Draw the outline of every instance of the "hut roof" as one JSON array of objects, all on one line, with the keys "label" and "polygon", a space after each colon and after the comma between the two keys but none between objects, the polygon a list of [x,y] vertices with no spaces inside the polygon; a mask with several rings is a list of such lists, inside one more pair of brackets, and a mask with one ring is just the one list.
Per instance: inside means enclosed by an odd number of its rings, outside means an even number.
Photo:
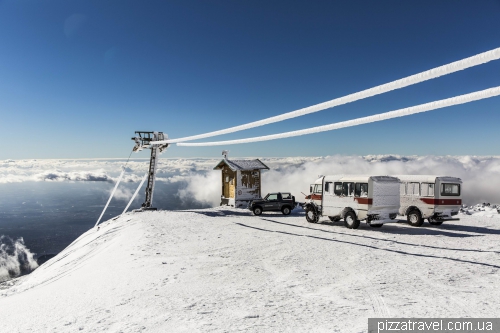
[{"label": "hut roof", "polygon": [[265,169],[269,170],[269,167],[268,167],[258,159],[250,160],[234,160],[222,159],[214,168],[214,170],[218,170],[222,169],[224,165],[227,165],[231,170],[235,171],[240,170],[238,171],[252,170],[261,169]]}]

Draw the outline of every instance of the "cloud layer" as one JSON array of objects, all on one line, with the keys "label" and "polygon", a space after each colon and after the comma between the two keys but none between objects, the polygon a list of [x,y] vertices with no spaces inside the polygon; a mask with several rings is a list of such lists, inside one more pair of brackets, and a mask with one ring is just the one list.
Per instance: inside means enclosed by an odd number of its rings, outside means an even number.
[{"label": "cloud layer", "polygon": [[[411,174],[427,174],[444,175],[460,177],[464,181],[463,195],[465,204],[475,204],[479,202],[500,203],[500,157],[468,156],[409,156],[387,155],[351,156],[336,155],[324,157],[265,158],[261,159],[271,170],[262,172],[262,194],[274,191],[292,191],[299,202],[303,197],[300,192],[307,193],[309,186],[319,175],[336,174],[361,174],[384,175]],[[0,184],[30,181],[92,181],[115,182],[125,162],[121,160],[6,160],[0,162]],[[158,163],[157,181],[167,184],[176,184],[178,189],[176,195],[187,202],[193,199],[207,206],[217,206],[220,202],[220,172],[212,169],[221,159],[216,159],[160,159]],[[148,159],[129,161],[126,166],[126,172],[122,181],[126,183],[139,182],[149,166]],[[130,189],[122,189],[120,184],[117,198],[125,200],[132,195]]]},{"label": "cloud layer", "polygon": [[[319,175],[348,174],[392,175],[403,174],[424,174],[460,177],[463,181],[463,198],[465,204],[474,204],[480,202],[500,203],[500,158],[496,157],[452,156],[396,156],[392,155],[374,156],[343,156],[342,155],[315,158],[261,159],[265,164],[269,166],[271,170],[262,172],[262,195],[274,191],[291,191],[296,197],[298,201],[304,201],[301,192],[308,193],[309,184],[313,183]],[[184,178],[187,184],[185,188],[179,191],[180,197],[191,196],[201,202],[216,205],[220,202],[220,176],[219,172],[209,170]]]}]

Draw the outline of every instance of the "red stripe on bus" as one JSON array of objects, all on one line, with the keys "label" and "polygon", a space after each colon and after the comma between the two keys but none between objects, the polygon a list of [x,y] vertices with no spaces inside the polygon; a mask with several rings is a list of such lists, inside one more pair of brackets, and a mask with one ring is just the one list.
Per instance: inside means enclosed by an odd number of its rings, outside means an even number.
[{"label": "red stripe on bus", "polygon": [[356,197],[354,198],[359,204],[363,204],[372,205],[373,203],[373,199],[371,198],[365,198]]},{"label": "red stripe on bus", "polygon": [[460,205],[462,204],[462,200],[460,199],[445,199],[425,198],[420,198],[420,200],[427,204],[434,205]]}]

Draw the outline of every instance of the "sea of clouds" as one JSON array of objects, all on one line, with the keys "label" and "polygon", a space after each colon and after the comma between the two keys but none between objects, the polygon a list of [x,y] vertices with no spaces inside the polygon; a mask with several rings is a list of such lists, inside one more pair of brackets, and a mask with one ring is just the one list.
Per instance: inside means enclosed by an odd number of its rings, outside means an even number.
[{"label": "sea of clouds", "polygon": [[[301,192],[307,193],[309,186],[319,175],[346,174],[393,175],[402,174],[428,174],[460,177],[463,181],[463,198],[465,204],[475,204],[479,202],[500,203],[500,156],[409,156],[387,155],[351,156],[335,155],[334,156],[316,157],[260,158],[270,169],[262,172],[262,194],[274,191],[291,191],[300,202],[302,198]],[[126,183],[138,183],[149,167],[149,159],[128,161],[119,160],[12,160],[0,161],[0,185],[4,183],[52,181],[62,182],[67,181],[90,181],[115,182],[124,167],[126,172],[122,181]],[[176,194],[180,200],[193,199],[208,206],[217,206],[220,202],[221,180],[220,171],[212,170],[221,159],[167,159],[163,158],[158,161],[157,182],[176,183],[178,189]],[[116,193],[117,199],[128,200],[134,191],[120,186]]]},{"label": "sea of clouds", "polygon": [[[485,202],[500,204],[500,157],[470,156],[409,156],[387,155],[353,156],[333,155],[335,156],[316,157],[260,158],[271,169],[262,171],[262,194],[275,191],[291,191],[300,203],[304,198],[301,192],[307,193],[310,185],[321,175],[346,174],[393,175],[404,174],[428,174],[460,177],[463,182],[462,194],[464,204],[469,205]],[[149,159],[128,161],[120,160],[12,160],[0,161],[0,185],[9,183],[14,187],[15,183],[30,182],[110,182],[109,190],[103,187],[103,191],[110,191],[122,170],[126,170],[123,179],[115,194],[115,199],[123,201],[129,200],[149,166]],[[221,172],[213,169],[222,159],[160,159],[158,163],[157,181],[177,193],[173,194],[188,207],[194,202],[206,207],[218,206],[220,202],[221,188]],[[14,240],[0,236],[0,282],[36,269],[37,265],[32,253],[26,248],[22,239]]]}]

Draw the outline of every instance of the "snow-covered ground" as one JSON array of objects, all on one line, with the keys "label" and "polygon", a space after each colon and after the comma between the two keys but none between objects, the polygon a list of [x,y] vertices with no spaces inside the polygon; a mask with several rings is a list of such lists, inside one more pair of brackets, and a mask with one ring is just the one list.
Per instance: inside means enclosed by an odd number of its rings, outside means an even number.
[{"label": "snow-covered ground", "polygon": [[270,213],[258,217],[245,210],[219,207],[204,210],[131,213],[103,223],[99,230],[93,229],[84,234],[62,252],[29,275],[0,284],[0,320],[3,332],[141,332],[307,332],[366,332],[369,317],[497,317],[500,312],[500,258],[499,254],[500,216],[495,209],[485,206],[481,212],[470,209],[472,215],[460,214],[461,221],[448,222],[436,228],[427,223],[416,229],[404,223],[388,224],[379,229],[373,229],[363,223],[358,230],[346,229],[341,222],[308,224],[301,211],[297,210],[289,216]]}]

